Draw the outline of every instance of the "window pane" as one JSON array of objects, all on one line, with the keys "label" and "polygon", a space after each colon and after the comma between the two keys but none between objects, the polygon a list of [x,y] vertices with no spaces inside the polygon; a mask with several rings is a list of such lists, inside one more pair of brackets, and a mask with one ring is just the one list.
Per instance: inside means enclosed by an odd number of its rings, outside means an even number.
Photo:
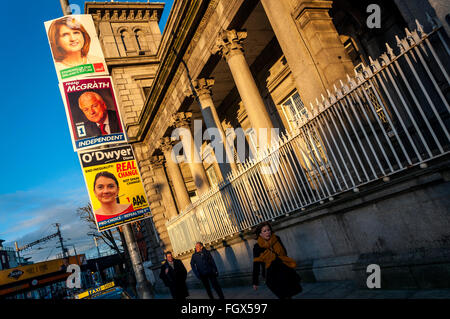
[{"label": "window pane", "polygon": [[218,183],[218,179],[215,171],[213,166],[211,165],[206,171],[209,181],[211,185],[211,186],[219,184]]},{"label": "window pane", "polygon": [[299,113],[303,115],[305,111],[306,111],[303,103],[298,93],[299,92],[297,92],[293,94],[292,98],[295,104],[295,106]]}]

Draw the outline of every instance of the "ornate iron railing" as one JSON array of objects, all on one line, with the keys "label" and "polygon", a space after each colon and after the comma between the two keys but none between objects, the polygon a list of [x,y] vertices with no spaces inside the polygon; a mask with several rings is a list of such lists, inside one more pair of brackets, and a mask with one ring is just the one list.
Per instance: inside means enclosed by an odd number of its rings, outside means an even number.
[{"label": "ornate iron railing", "polygon": [[396,38],[399,51],[397,55],[387,44],[387,52],[352,78],[348,76],[346,83],[340,81],[340,88],[334,87],[335,93],[328,92],[328,98],[323,96],[311,107],[308,119],[299,119],[293,130],[283,136],[270,148],[258,154],[257,158],[248,161],[227,177],[226,181],[201,196],[178,216],[166,224],[174,252],[178,254],[192,250],[196,241],[213,243],[252,227],[262,222],[301,211],[313,204],[333,200],[336,195],[350,191],[358,192],[361,186],[381,179],[388,182],[391,175],[414,166],[426,167],[428,161],[449,152],[450,144],[449,70],[449,49],[437,27],[427,35],[418,22],[414,32],[406,31],[406,38]]}]

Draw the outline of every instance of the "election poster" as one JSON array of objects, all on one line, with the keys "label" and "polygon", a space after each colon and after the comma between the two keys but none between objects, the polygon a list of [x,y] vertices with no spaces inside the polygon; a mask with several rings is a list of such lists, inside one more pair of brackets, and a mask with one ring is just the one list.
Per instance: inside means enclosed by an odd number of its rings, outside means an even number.
[{"label": "election poster", "polygon": [[64,103],[73,145],[75,151],[97,147],[103,145],[122,143],[128,141],[124,131],[111,77],[106,77],[96,77],[67,81],[63,82],[59,84]]},{"label": "election poster", "polygon": [[88,14],[70,15],[44,22],[45,27],[53,59],[59,82],[63,80],[79,78],[90,76],[109,75],[108,70],[94,24],[92,16]]},{"label": "election poster", "polygon": [[149,203],[145,193],[138,167],[134,155],[133,151],[130,145],[126,145],[118,147],[80,152],[79,157],[98,229],[100,232],[132,222],[151,217],[151,213]]}]

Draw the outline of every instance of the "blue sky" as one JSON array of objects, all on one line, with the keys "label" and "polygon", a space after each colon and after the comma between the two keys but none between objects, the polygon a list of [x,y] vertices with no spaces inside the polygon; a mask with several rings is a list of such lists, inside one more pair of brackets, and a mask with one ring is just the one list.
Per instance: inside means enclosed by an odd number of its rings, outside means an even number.
[{"label": "blue sky", "polygon": [[[43,22],[63,16],[59,0],[21,2],[9,1],[4,3],[6,13],[0,23],[5,31],[0,56],[2,63],[1,97],[1,123],[4,134],[0,146],[1,173],[0,194],[0,239],[6,239],[5,246],[13,246],[14,240],[22,245],[51,234],[57,229],[50,224],[60,223],[62,234],[69,244],[75,245],[78,253],[86,252],[90,256],[95,250],[93,240],[85,234],[89,229],[77,216],[76,209],[87,204],[89,200],[77,155],[73,150],[62,99],[58,87],[58,81],[53,64]],[[36,262],[53,256],[61,250],[52,249],[57,243],[53,240],[41,245],[42,249],[26,253]],[[166,3],[160,25],[162,31],[168,16],[173,0],[167,1],[149,1]],[[84,14],[84,1],[70,0],[70,4],[79,5]]]}]

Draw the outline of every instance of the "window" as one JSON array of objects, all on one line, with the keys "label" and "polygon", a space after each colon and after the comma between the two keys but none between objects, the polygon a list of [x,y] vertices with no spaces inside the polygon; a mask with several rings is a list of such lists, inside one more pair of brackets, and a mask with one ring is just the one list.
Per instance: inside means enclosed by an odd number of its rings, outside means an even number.
[{"label": "window", "polygon": [[210,166],[205,169],[208,180],[211,187],[214,186],[218,185],[219,181],[216,172],[214,168],[214,163],[217,162],[215,156],[213,152],[213,149],[210,144],[206,144],[203,150],[202,155],[202,159],[203,163],[209,165]]},{"label": "window", "polygon": [[207,175],[209,182],[211,186],[215,186],[218,185],[219,182],[218,179],[216,172],[214,168],[214,165],[210,165],[206,170]]},{"label": "window", "polygon": [[140,30],[138,29],[136,30],[135,31],[135,37],[138,48],[140,54],[144,54],[144,52],[148,50],[148,48],[147,41],[146,41],[144,33]]},{"label": "window", "polygon": [[313,165],[313,163],[317,163],[320,167],[322,170],[322,162],[326,162],[326,158],[322,145],[321,141],[314,128],[310,128],[307,134],[305,131],[305,135],[307,139],[305,141],[307,145],[308,158],[311,162]]},{"label": "window", "polygon": [[144,94],[145,99],[147,99],[150,93],[151,87],[142,87]]},{"label": "window", "polygon": [[289,128],[291,131],[294,127],[299,125],[299,120],[303,117],[307,119],[308,115],[307,111],[302,101],[298,92],[295,92],[285,100],[282,104],[282,109],[289,126]]},{"label": "window", "polygon": [[132,77],[136,84],[142,91],[143,100],[147,99],[151,91],[154,78],[154,76],[150,74],[146,74],[148,75],[141,75]]},{"label": "window", "polygon": [[237,147],[236,142],[237,144],[236,134],[234,130],[235,129],[227,129],[226,132],[226,140],[230,149],[230,150],[233,154],[233,159],[236,164],[238,164],[245,160],[245,158],[241,159],[237,151]]},{"label": "window", "polygon": [[254,129],[252,128],[245,130],[245,135],[248,136],[248,143],[250,148],[251,154],[255,155],[256,156],[258,149],[258,143],[256,133]]},{"label": "window", "polygon": [[344,47],[344,48],[346,52],[350,58],[353,64],[353,65],[357,65],[363,61],[362,57],[354,40],[350,37],[346,37],[346,38],[343,43]]},{"label": "window", "polygon": [[[283,112],[287,121],[289,125],[290,130],[301,125],[300,122],[301,119],[308,119],[308,114],[306,109],[302,101],[298,92],[294,91],[282,104]],[[317,134],[315,127],[307,127],[304,132],[305,136],[304,144],[304,149],[309,162],[311,166],[316,162],[321,166],[323,161],[327,162],[320,138]]]},{"label": "window", "polygon": [[[387,106],[383,99],[381,94],[379,88],[377,87],[375,82],[366,81],[362,86],[364,89],[370,101],[370,104],[365,97],[366,96],[361,96],[362,100],[367,102],[364,103],[368,109],[369,114],[371,113],[369,108],[371,103],[382,124],[388,133],[392,130],[390,126],[385,113],[382,106],[387,110]],[[357,73],[363,73],[365,65],[361,63],[354,68]]]},{"label": "window", "polygon": [[120,33],[120,35],[125,51],[129,51],[134,50],[134,48],[133,44],[131,40],[131,37],[128,31],[124,30],[123,29]]}]

